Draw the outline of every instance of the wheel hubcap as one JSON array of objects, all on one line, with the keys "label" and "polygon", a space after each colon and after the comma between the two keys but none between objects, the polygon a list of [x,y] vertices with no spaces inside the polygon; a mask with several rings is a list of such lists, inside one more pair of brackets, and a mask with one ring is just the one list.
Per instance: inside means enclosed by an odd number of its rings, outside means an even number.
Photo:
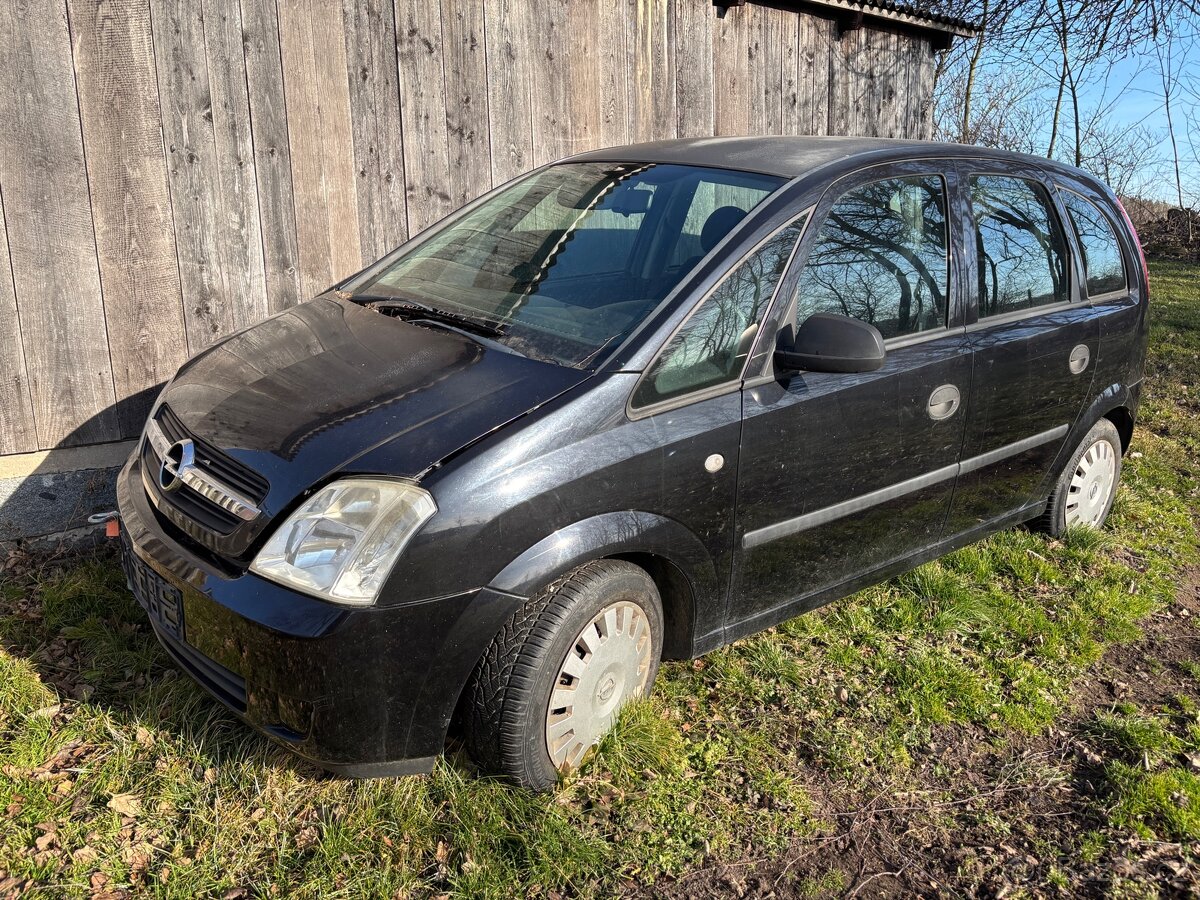
[{"label": "wheel hubcap", "polygon": [[1115,448],[1107,439],[1100,439],[1090,446],[1081,457],[1072,476],[1066,505],[1065,516],[1067,525],[1081,524],[1098,527],[1105,513],[1115,485],[1117,456]]},{"label": "wheel hubcap", "polygon": [[650,624],[642,608],[633,602],[619,601],[603,608],[576,637],[558,671],[548,704],[545,731],[547,751],[555,767],[561,770],[577,766],[589,748],[598,743],[611,726],[624,702],[645,692],[653,646]]}]

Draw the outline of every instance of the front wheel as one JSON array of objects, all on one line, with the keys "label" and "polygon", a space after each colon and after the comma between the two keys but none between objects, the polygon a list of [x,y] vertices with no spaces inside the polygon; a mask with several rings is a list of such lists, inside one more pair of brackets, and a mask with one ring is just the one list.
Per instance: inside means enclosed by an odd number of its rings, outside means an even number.
[{"label": "front wheel", "polygon": [[495,637],[477,667],[466,696],[465,736],[469,753],[479,766],[530,788],[546,790],[554,786],[558,772],[573,770],[610,729],[624,703],[649,692],[660,662],[663,632],[661,602],[654,580],[639,566],[620,560],[600,560],[584,564],[528,601]]},{"label": "front wheel", "polygon": [[1054,536],[1062,535],[1069,527],[1080,525],[1096,528],[1102,527],[1111,509],[1119,481],[1122,465],[1121,440],[1115,425],[1107,419],[1100,419],[1088,432],[1078,446],[1057,481],[1040,522],[1041,528]]}]

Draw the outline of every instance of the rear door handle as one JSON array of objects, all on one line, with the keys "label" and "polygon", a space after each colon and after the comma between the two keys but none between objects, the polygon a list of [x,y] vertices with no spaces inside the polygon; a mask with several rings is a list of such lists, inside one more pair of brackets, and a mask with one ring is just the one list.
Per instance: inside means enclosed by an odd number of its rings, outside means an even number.
[{"label": "rear door handle", "polygon": [[959,390],[955,385],[945,384],[935,389],[930,396],[927,405],[927,411],[930,418],[936,421],[947,419],[956,412],[961,402],[961,395]]}]

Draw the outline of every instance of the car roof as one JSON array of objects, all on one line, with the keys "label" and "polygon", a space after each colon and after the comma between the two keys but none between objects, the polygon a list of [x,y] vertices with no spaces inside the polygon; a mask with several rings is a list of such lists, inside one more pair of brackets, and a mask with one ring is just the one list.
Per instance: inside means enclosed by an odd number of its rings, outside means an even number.
[{"label": "car roof", "polygon": [[708,137],[667,140],[614,147],[587,152],[570,157],[569,161],[614,161],[690,165],[741,170],[792,178],[809,173],[825,165],[862,159],[864,164],[907,159],[937,157],[1001,159],[1023,164],[1054,168],[1093,180],[1080,170],[1040,157],[970,145],[946,142],[864,137],[808,136],[756,136],[752,137]]}]

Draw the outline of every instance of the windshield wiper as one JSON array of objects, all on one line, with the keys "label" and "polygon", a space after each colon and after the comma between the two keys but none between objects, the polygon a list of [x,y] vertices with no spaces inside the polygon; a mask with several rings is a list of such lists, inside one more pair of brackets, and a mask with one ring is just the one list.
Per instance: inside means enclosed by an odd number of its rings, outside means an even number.
[{"label": "windshield wiper", "polygon": [[356,295],[352,299],[380,312],[408,319],[424,319],[451,325],[476,334],[489,337],[499,337],[504,335],[505,329],[486,320],[432,307],[409,298],[367,297]]}]

